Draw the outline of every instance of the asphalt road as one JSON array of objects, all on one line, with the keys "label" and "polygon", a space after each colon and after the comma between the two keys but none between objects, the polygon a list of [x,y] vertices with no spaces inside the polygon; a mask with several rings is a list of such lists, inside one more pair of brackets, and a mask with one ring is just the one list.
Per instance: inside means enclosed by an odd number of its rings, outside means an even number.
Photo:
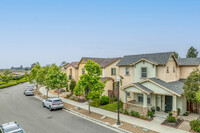
[{"label": "asphalt road", "polygon": [[63,110],[58,110],[50,112],[47,108],[43,108],[42,106],[42,102],[36,98],[31,96],[27,96],[23,95],[23,92],[27,83],[26,83],[19,85],[0,90],[0,124],[7,123],[5,122],[17,121],[24,129],[27,133],[114,133],[116,132],[112,130],[95,123],[91,122],[67,112]]}]

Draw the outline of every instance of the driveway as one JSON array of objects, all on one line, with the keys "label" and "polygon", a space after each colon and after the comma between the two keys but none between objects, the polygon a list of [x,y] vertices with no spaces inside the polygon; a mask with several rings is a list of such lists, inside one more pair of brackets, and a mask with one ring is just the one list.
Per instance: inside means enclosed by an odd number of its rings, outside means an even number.
[{"label": "driveway", "polygon": [[27,133],[80,133],[78,132],[87,133],[114,133],[116,132],[112,130],[97,124],[91,122],[74,115],[63,110],[59,110],[50,112],[47,108],[43,108],[42,105],[41,101],[32,96],[27,96],[23,95],[23,92],[27,83],[26,83],[19,85],[0,90],[0,124],[6,123],[7,122],[16,121],[24,128]]}]

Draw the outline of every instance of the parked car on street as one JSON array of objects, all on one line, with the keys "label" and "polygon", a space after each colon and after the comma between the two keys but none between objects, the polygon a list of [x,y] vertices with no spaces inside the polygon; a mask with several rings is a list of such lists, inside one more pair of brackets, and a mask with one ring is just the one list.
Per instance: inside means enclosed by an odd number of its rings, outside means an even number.
[{"label": "parked car on street", "polygon": [[25,132],[20,126],[17,122],[10,122],[8,123],[7,123],[0,125],[0,129],[2,133],[25,133]]},{"label": "parked car on street", "polygon": [[50,112],[51,111],[55,109],[63,109],[64,105],[63,107],[63,103],[61,99],[59,98],[50,98],[43,101],[43,107],[45,107],[49,108]]},{"label": "parked car on street", "polygon": [[34,93],[33,89],[26,89],[24,92],[25,95],[28,96],[33,96],[34,94]]}]

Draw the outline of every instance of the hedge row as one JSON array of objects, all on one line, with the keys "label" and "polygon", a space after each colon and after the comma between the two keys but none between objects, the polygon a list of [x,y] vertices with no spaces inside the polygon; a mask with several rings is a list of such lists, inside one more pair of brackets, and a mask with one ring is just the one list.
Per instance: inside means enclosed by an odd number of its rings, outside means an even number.
[{"label": "hedge row", "polygon": [[12,80],[7,83],[5,83],[0,85],[0,89],[8,87],[19,84],[19,83],[23,83],[28,81],[24,78],[23,78],[19,80]]}]

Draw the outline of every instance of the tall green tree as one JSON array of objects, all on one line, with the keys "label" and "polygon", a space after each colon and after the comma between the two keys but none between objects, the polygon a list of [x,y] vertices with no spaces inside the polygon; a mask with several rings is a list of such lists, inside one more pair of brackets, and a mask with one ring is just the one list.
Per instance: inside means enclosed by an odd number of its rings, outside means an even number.
[{"label": "tall green tree", "polygon": [[101,95],[104,91],[105,83],[107,82],[102,82],[100,81],[101,77],[100,76],[102,72],[102,70],[98,64],[91,60],[88,60],[85,66],[84,67],[86,70],[88,72],[82,75],[81,75],[80,79],[76,85],[74,92],[76,95],[80,95],[87,91],[88,93],[86,97],[89,99],[88,106],[89,112],[90,114],[90,100],[93,100],[100,97],[100,93]]},{"label": "tall green tree", "polygon": [[4,72],[1,76],[0,74],[0,79],[4,82],[8,83],[9,81],[13,79],[13,77],[12,73],[8,70],[4,71]]},{"label": "tall green tree", "polygon": [[30,84],[31,83],[32,84],[33,83],[36,87],[37,91],[38,89],[38,81],[37,76],[41,68],[40,64],[37,62],[31,70],[31,72],[30,72],[28,80]]},{"label": "tall green tree", "polygon": [[72,78],[69,88],[70,89],[72,94],[73,94],[73,91],[76,85],[76,81],[73,79]]},{"label": "tall green tree", "polygon": [[55,90],[53,89],[58,89],[58,98],[59,96],[59,90],[68,86],[68,82],[67,75],[60,70],[62,69],[54,64],[49,68],[45,81],[45,83],[50,89]]},{"label": "tall green tree", "polygon": [[197,57],[199,52],[198,52],[197,48],[196,50],[193,46],[191,46],[188,51],[186,57],[187,58],[196,58]]},{"label": "tall green tree", "polygon": [[200,87],[199,89],[200,83],[200,71],[199,69],[195,69],[188,77],[184,83],[184,88],[183,86],[184,91],[184,95],[188,101],[192,102],[196,102],[197,101],[196,96],[197,92],[200,91]]},{"label": "tall green tree", "polygon": [[174,55],[176,59],[179,58],[180,58],[178,53],[176,52],[174,52]]}]

